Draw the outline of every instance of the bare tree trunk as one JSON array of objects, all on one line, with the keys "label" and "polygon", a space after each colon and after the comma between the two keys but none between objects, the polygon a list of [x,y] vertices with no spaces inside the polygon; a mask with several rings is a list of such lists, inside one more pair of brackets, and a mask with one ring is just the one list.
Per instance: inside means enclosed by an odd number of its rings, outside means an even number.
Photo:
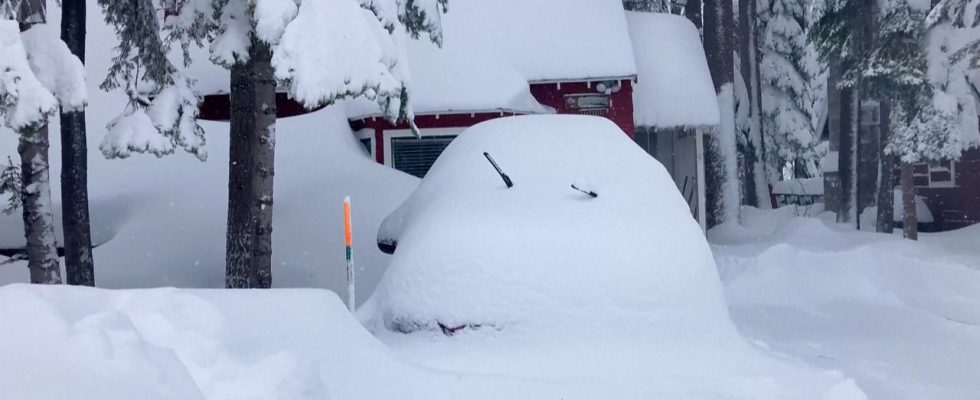
[{"label": "bare tree trunk", "polygon": [[48,284],[62,284],[61,271],[55,241],[50,191],[48,152],[49,145],[47,124],[38,128],[21,130],[18,151],[21,159],[22,177],[22,207],[31,283]]},{"label": "bare tree trunk", "polygon": [[762,63],[761,38],[758,22],[758,6],[756,1],[750,1],[750,21],[752,29],[751,39],[752,43],[751,49],[754,60],[751,73],[754,92],[750,94],[758,126],[753,138],[758,143],[756,153],[758,158],[755,169],[756,189],[759,194],[761,208],[766,209],[772,208],[771,193],[769,187],[770,177],[765,146],[764,131],[766,125],[762,113],[763,106],[762,101],[762,81],[760,67]]},{"label": "bare tree trunk", "polygon": [[272,51],[269,45],[253,38],[249,53],[249,62],[232,67],[230,167],[226,261],[226,288],[271,288],[272,222],[276,105],[276,85],[271,64]]},{"label": "bare tree trunk", "polygon": [[254,220],[253,264],[256,277],[256,288],[271,288],[272,282],[272,246],[273,194],[276,116],[276,84],[271,64],[272,52],[268,44],[255,40],[252,45],[252,55],[251,60],[253,77],[255,84],[254,101],[256,109],[252,148],[253,169],[251,187],[252,212]]},{"label": "bare tree trunk", "polygon": [[[87,183],[87,156],[85,114],[84,110],[69,112],[62,112],[60,116],[61,125],[62,167],[61,175],[63,223],[65,247],[66,278],[68,284],[91,286],[95,285],[91,238],[89,206]],[[84,0],[63,0],[62,6],[61,37],[72,53],[84,63],[85,59],[86,13],[86,5]]]},{"label": "bare tree trunk", "polygon": [[894,173],[895,157],[885,152],[890,136],[890,104],[886,101],[881,101],[881,126],[879,140],[879,177],[878,181],[876,231],[884,233],[892,233],[894,226]]},{"label": "bare tree trunk", "polygon": [[753,81],[754,55],[751,48],[753,43],[752,36],[753,28],[751,15],[755,1],[743,1],[738,3],[738,23],[737,48],[740,62],[739,69],[741,77],[748,93],[749,103],[749,130],[745,146],[739,150],[743,152],[741,156],[744,180],[744,203],[751,206],[758,207],[760,201],[756,187],[755,170],[758,159],[753,138],[757,127],[755,106],[753,100],[755,82]]},{"label": "bare tree trunk", "polygon": [[752,205],[765,209],[771,208],[768,185],[769,181],[765,159],[765,147],[763,137],[764,120],[762,114],[761,78],[759,72],[762,56],[759,46],[759,34],[757,1],[739,1],[739,50],[742,76],[748,91],[751,127],[748,140],[751,145],[746,149],[752,152],[744,156],[748,161],[745,166],[746,204]]},{"label": "bare tree trunk", "polygon": [[903,208],[904,213],[903,224],[903,236],[907,239],[914,240],[918,240],[918,223],[916,207],[913,169],[913,165],[903,161],[901,165],[901,184]]},{"label": "bare tree trunk", "polygon": [[840,111],[839,156],[838,174],[840,186],[840,192],[839,199],[840,205],[837,215],[837,223],[853,223],[854,206],[855,173],[856,162],[855,157],[855,137],[858,114],[858,106],[857,91],[853,88],[841,88],[840,93]]},{"label": "bare tree trunk", "polygon": [[[55,241],[50,189],[49,162],[48,154],[49,146],[48,130],[47,123],[37,126],[32,126],[19,131],[19,139],[18,151],[21,161],[21,194],[26,243],[31,283],[50,284],[62,284],[61,271]],[[33,25],[46,22],[46,0],[24,0],[19,4],[18,19],[20,32],[30,29]]]},{"label": "bare tree trunk", "polygon": [[738,218],[739,192],[737,157],[737,146],[734,116],[734,17],[733,3],[728,0],[703,0],[703,39],[707,60],[721,108],[721,121],[718,128],[713,135],[706,136],[707,183],[709,225],[733,221]]},{"label": "bare tree trunk", "polygon": [[251,225],[252,220],[249,195],[251,187],[252,160],[251,141],[254,92],[254,83],[250,78],[248,64],[236,64],[231,69],[230,106],[230,127],[228,207],[225,288],[248,288],[254,286],[254,281],[251,277],[253,239]]}]

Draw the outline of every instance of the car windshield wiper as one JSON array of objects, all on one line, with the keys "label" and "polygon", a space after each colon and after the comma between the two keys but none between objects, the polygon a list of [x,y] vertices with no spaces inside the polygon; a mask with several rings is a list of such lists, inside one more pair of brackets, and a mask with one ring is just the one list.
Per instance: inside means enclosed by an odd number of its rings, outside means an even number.
[{"label": "car windshield wiper", "polygon": [[508,175],[503,172],[499,166],[489,154],[488,152],[484,152],[483,154],[485,157],[491,164],[498,174],[502,179],[507,187],[509,188],[513,187],[513,183]]},{"label": "car windshield wiper", "polygon": [[571,187],[573,189],[589,196],[593,198],[597,198],[598,194],[595,192],[591,190],[585,190],[578,187],[574,184],[572,184]]}]

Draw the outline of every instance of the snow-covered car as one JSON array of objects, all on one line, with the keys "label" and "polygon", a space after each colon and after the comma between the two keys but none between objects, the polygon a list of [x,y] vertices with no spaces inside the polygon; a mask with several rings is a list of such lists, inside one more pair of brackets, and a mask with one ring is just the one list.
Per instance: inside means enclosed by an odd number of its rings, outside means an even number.
[{"label": "snow-covered car", "polygon": [[378,237],[378,246],[395,254],[371,304],[390,331],[442,330],[452,332],[468,327],[500,327],[528,323],[555,323],[584,318],[616,324],[659,324],[669,320],[711,325],[715,320],[730,325],[709,246],[687,205],[665,169],[608,119],[588,116],[544,115],[503,118],[481,123],[461,133],[441,155],[410,198],[383,221]]}]

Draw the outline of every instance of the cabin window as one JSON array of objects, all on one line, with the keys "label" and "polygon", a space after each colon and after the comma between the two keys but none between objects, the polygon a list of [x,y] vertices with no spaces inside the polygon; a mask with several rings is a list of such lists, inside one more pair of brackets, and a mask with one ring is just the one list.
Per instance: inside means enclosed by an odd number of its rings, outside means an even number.
[{"label": "cabin window", "polygon": [[913,169],[914,173],[915,184],[919,187],[938,188],[951,188],[956,186],[955,177],[956,173],[955,166],[955,162],[946,160],[941,162],[916,164]]},{"label": "cabin window", "polygon": [[423,178],[441,154],[464,128],[433,128],[422,130],[420,138],[409,130],[385,130],[384,135],[384,158],[385,164],[396,169],[417,177]]},{"label": "cabin window", "polygon": [[424,177],[436,160],[455,137],[456,136],[431,136],[422,138],[407,137],[393,138],[391,141],[392,157],[393,167],[399,170],[420,178]]}]

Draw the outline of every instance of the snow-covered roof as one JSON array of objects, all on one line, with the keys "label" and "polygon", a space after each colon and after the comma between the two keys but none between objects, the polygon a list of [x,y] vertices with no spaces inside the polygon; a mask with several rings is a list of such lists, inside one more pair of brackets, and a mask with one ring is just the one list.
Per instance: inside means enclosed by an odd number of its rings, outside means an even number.
[{"label": "snow-covered roof", "polygon": [[656,13],[626,12],[628,25],[638,71],[637,82],[634,88],[634,119],[637,126],[659,127],[696,126],[717,125],[720,119],[717,99],[698,31],[690,21],[681,16]]},{"label": "snow-covered roof", "polygon": [[[635,76],[636,70],[621,0],[452,0],[448,13],[442,17],[444,44],[441,50],[426,39],[408,40],[406,56],[413,81],[413,106],[417,114],[443,112],[504,110],[533,113],[547,112],[547,108],[539,104],[529,92],[529,82],[597,80],[607,78]],[[370,103],[357,101],[348,110],[352,117],[377,114],[377,107]]]},{"label": "snow-covered roof", "polygon": [[443,20],[445,48],[465,52],[469,55],[483,54],[504,60],[512,65],[529,81],[542,81],[630,76],[636,72],[621,0],[454,0]]},{"label": "snow-covered roof", "polygon": [[[528,80],[512,65],[499,58],[472,51],[456,46],[440,48],[430,42],[421,40],[407,40],[406,50],[411,76],[411,98],[413,110],[417,114],[494,111],[505,111],[525,113],[547,113],[553,110],[542,105],[531,95]],[[371,115],[380,115],[380,109],[375,102],[364,99],[358,99],[347,102],[348,116],[361,117]]]}]

